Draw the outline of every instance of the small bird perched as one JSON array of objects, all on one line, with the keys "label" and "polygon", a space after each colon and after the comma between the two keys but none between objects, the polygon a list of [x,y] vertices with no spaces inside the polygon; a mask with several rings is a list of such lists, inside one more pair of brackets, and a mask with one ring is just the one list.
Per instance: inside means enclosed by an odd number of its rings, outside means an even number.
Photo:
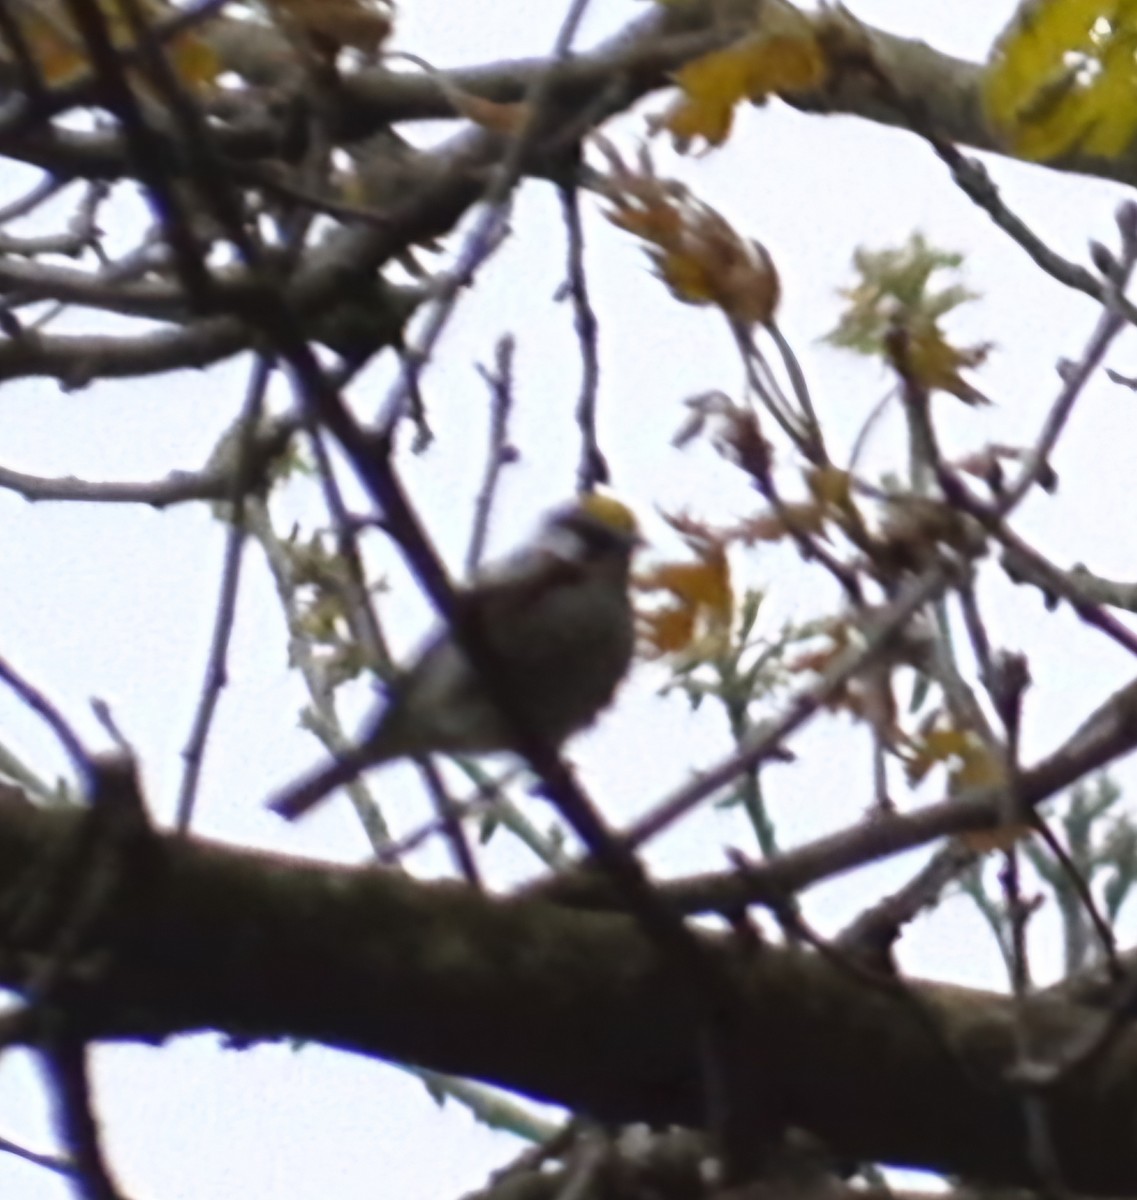
[{"label": "small bird perched", "polygon": [[[616,500],[590,493],[550,514],[535,542],[476,578],[459,596],[494,667],[497,683],[530,734],[557,745],[587,725],[608,705],[631,663],[636,635],[628,584],[632,554],[641,540],[632,512]],[[292,821],[365,769],[394,759],[435,753],[487,754],[516,748],[515,732],[495,704],[449,627],[429,640],[416,662],[393,685],[389,700],[355,750],[271,802],[271,809]]]}]

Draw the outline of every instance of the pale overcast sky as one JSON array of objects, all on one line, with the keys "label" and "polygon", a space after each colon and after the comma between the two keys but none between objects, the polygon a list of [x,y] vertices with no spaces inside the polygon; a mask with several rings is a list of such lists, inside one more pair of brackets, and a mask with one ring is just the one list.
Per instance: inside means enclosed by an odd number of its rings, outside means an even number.
[{"label": "pale overcast sky", "polygon": [[[984,296],[953,324],[962,341],[994,340],[999,346],[980,382],[997,406],[977,412],[958,405],[946,427],[950,448],[1030,440],[1057,387],[1056,359],[1079,354],[1096,316],[1094,306],[1048,279],[953,187],[943,166],[918,138],[844,118],[803,117],[777,104],[743,111],[728,146],[700,160],[676,160],[659,143],[659,162],[773,252],[784,282],[783,328],[801,356],[829,437],[846,446],[890,382],[882,370],[816,343],[834,322],[854,247],[898,244],[918,228],[935,244],[966,253],[966,282]],[[472,1189],[521,1147],[481,1128],[453,1102],[442,1115],[418,1083],[396,1070],[344,1055],[274,1046],[234,1052],[203,1036],[164,1047],[101,1049],[95,1077],[109,1152],[126,1192],[139,1200],[195,1200],[224,1195],[442,1200]],[[212,624],[224,530],[204,512],[32,505],[0,492],[1,652],[17,663],[98,743],[88,698],[103,696],[140,754],[155,813],[170,819]],[[519,338],[514,439],[523,454],[502,485],[493,549],[507,549],[573,487],[578,356],[569,309],[553,300],[565,268],[557,198],[537,183],[519,196],[510,240],[461,307],[423,384],[439,439],[426,457],[406,463],[406,479],[447,561],[458,571],[468,535],[467,514],[482,472],[487,400],[474,363],[490,361],[497,336],[511,330]],[[641,249],[586,206],[588,268],[601,330],[600,432],[619,492],[639,508],[649,535],[669,545],[655,507],[726,516],[752,507],[749,489],[704,446],[681,452],[669,445],[686,397],[716,387],[738,395],[742,370],[720,317],[677,305],[646,269]],[[345,801],[292,828],[263,811],[263,797],[321,754],[295,726],[303,689],[287,669],[278,604],[254,546],[250,551],[220,720],[210,744],[195,828],[212,837],[346,862],[363,861],[367,845]],[[240,404],[246,363],[64,395],[46,380],[6,386],[0,396],[0,464],[47,475],[144,479],[200,464]],[[1063,482],[1059,500],[1031,502],[1021,526],[1062,564],[1082,560],[1101,573],[1132,578],[1133,535],[1113,518],[1130,507],[1133,395],[1098,380],[1079,406],[1055,463]],[[662,672],[640,669],[614,713],[573,747],[587,785],[619,824],[728,748],[722,720],[655,697]],[[1066,613],[1046,615],[1036,595],[991,588],[993,634],[1030,654],[1036,682],[1026,732],[1027,757],[1055,741],[1131,669],[1120,654]],[[404,0],[397,41],[443,68],[544,53],[551,44],[564,6],[513,0],[473,6],[446,0]],[[868,800],[869,751],[841,719],[829,719],[795,741],[799,764],[767,775],[772,812],[787,844],[851,822]],[[988,164],[1010,203],[1058,251],[1083,261],[1089,237],[1112,243],[1119,188],[994,159]],[[1015,5],[981,0],[915,5],[905,0],[847,0],[857,17],[964,57],[980,58]],[[957,900],[904,941],[904,963],[915,972],[977,985],[1002,986],[998,957],[976,918]],[[0,1136],[44,1150],[53,1145],[42,1090],[27,1058],[10,1052],[0,1062]],[[752,845],[738,819],[710,811],[655,848],[652,865],[671,873],[721,865],[723,845]],[[775,615],[810,613],[831,600],[789,552],[765,551],[746,570],[769,590]],[[910,861],[819,889],[808,910],[823,931],[841,926],[859,905],[912,870]],[[380,555],[393,587],[382,608],[400,651],[411,649],[431,619],[394,555]],[[2,739],[49,774],[64,767],[48,735],[5,695],[0,695]],[[67,1187],[41,1170],[0,1154],[0,1195],[57,1200]],[[401,829],[425,814],[411,774],[393,767],[375,791]],[[645,11],[634,0],[594,0],[583,46]],[[524,855],[501,842],[486,857],[500,881],[530,869]],[[873,462],[895,461],[900,441],[886,426],[874,441]],[[390,373],[385,362],[355,388],[378,401]],[[642,111],[609,132],[630,147],[643,128]],[[1112,365],[1134,374],[1132,334],[1115,346]],[[446,854],[433,847],[414,861],[426,872],[445,870]],[[314,515],[303,488],[279,512]],[[1053,947],[1037,946],[1037,962],[1055,968]],[[5,199],[27,181],[0,179]],[[135,233],[132,215],[121,212],[123,239]],[[850,795],[849,776],[865,780],[864,794]]]}]

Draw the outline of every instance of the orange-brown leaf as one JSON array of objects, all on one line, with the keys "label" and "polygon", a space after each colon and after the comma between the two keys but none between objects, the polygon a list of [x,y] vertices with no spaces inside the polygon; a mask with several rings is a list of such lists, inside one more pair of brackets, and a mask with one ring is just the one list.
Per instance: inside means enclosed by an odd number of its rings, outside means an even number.
[{"label": "orange-brown leaf", "polygon": [[607,159],[609,169],[599,187],[612,206],[607,214],[609,221],[645,240],[654,269],[678,300],[695,305],[716,305],[733,319],[748,325],[769,323],[773,319],[780,297],[780,280],[771,256],[762,243],[742,237],[720,213],[695,198],[684,184],[656,176],[650,155],[644,150],[636,167],[629,166],[606,138],[594,137],[594,142]]},{"label": "orange-brown leaf", "polygon": [[720,552],[714,560],[702,560],[692,563],[677,563],[665,564],[651,571],[638,582],[642,589],[668,591],[689,607],[704,610],[721,620],[729,616],[732,605],[732,595],[725,555]]},{"label": "orange-brown leaf", "polygon": [[691,518],[671,517],[670,522],[681,531],[696,555],[695,561],[664,563],[640,575],[635,582],[639,591],[665,593],[673,602],[643,615],[644,640],[658,655],[683,650],[710,657],[720,651],[729,635],[733,616],[734,601],[728,560],[722,543]]},{"label": "orange-brown leaf", "polygon": [[692,643],[695,633],[695,613],[693,609],[673,606],[638,614],[641,625],[641,639],[649,656],[661,656],[680,652]]}]

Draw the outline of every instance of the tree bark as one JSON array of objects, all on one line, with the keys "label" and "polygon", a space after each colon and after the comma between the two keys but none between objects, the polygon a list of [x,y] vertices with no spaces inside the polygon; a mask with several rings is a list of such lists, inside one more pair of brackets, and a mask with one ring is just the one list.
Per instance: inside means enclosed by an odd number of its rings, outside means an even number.
[{"label": "tree bark", "polygon": [[[83,948],[62,965],[58,993],[70,1006],[77,1036],[154,1042],[178,1034],[213,1030],[238,1041],[292,1038],[473,1077],[607,1121],[703,1124],[697,1004],[668,984],[670,964],[626,915],[574,910],[541,899],[487,898],[461,885],[424,883],[381,869],[329,867],[156,833],[131,878],[120,880],[119,903],[91,924]],[[1001,1183],[1030,1184],[1023,1096],[1005,1078],[1024,1030],[1040,1054],[1060,1052],[1102,1015],[1051,997],[1017,1020],[1012,1001],[999,995],[930,983],[876,978],[817,954],[704,935],[744,999],[739,1051],[757,1065],[752,1083],[762,1112],[813,1132],[843,1157],[918,1167]],[[1131,1133],[1137,1104],[1137,1032],[1124,1028],[1103,1056],[1043,1094],[1050,1135],[1066,1187],[1085,1193],[1125,1194],[1137,1190],[1137,1143]],[[50,909],[87,814],[32,808],[13,790],[0,799],[0,984],[24,990],[52,953],[54,930],[14,918],[30,904]]]}]

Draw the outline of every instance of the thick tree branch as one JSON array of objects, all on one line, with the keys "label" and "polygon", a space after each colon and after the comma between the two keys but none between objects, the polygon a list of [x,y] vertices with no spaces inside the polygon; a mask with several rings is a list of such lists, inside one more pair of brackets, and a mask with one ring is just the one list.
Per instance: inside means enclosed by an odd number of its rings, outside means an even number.
[{"label": "thick tree branch", "polygon": [[[739,26],[720,23],[723,5],[712,0],[688,0],[633,22],[616,37],[554,70],[554,96],[565,109],[593,103],[617,77],[621,84],[617,107],[605,106],[598,118],[625,110],[650,93],[670,86],[672,74],[687,62],[726,42]],[[984,118],[979,92],[982,65],[946,55],[924,42],[861,25],[882,68],[888,72],[897,96],[911,101],[939,137],[981,150],[1006,153]],[[455,118],[453,103],[435,78],[416,72],[396,72],[384,67],[368,67],[343,75],[331,134],[335,140],[363,139],[395,122]],[[131,174],[126,143],[117,131],[90,133],[59,128],[34,130],[7,144],[7,155],[46,168],[60,177],[120,178]],[[275,30],[224,19],[209,25],[208,37],[224,64],[256,85],[278,88],[298,79],[296,66]],[[838,72],[819,93],[794,96],[793,106],[812,113],[852,115],[890,126],[906,125],[904,112],[881,96],[873,80],[854,71]],[[521,101],[534,79],[549,72],[548,58],[496,62],[449,72],[446,78],[461,90],[502,103]],[[281,156],[286,130],[267,107],[258,114],[242,109],[242,120],[219,126],[214,132],[220,150],[233,159],[254,160]],[[1137,174],[1137,148],[1123,156],[1109,160],[1074,151],[1046,165],[1054,169],[1129,183]]]},{"label": "thick tree branch", "polygon": [[[569,128],[585,114],[591,126],[667,84],[675,68],[728,39],[737,27],[721,22],[721,6],[694,0],[640,18],[604,45],[551,68],[547,59],[499,63],[452,73],[448,78],[458,87],[499,102],[520,102],[536,80],[548,74],[554,127]],[[483,193],[486,173],[501,154],[500,139],[474,127],[433,153],[416,155],[399,169],[397,199],[375,219],[336,230],[303,257],[288,292],[297,308],[322,307],[411,247],[448,232]],[[871,74],[838,64],[823,94],[795,97],[794,104],[809,111],[849,113],[892,124],[903,124],[905,112],[918,110],[936,136],[985,149],[999,150],[977,100],[981,67],[941,54],[925,45],[862,26],[878,68],[888,73],[891,95],[883,98]],[[121,339],[20,339],[1,347],[0,378],[44,374],[73,387],[102,376],[119,377],[208,364],[248,346],[248,336],[226,319],[128,343]],[[358,139],[387,128],[392,121],[453,116],[452,102],[430,75],[366,68],[344,75],[327,133],[333,140]],[[22,299],[53,298],[139,315],[184,319],[186,300],[180,288],[161,283],[112,284],[82,272],[11,261],[0,264],[0,281]],[[42,166],[55,177],[120,178],[133,174],[126,141],[119,131],[39,127],[7,140],[8,156]],[[257,162],[279,165],[287,156],[286,118],[253,96],[236,119],[211,125],[211,138],[237,178],[255,189]],[[253,80],[280,82],[289,60],[273,30],[224,21],[210,27],[223,59]],[[1131,159],[1103,162],[1072,154],[1052,167],[1126,180],[1135,174]],[[157,167],[178,174],[184,169],[173,132],[157,124],[152,131]],[[240,306],[243,280],[237,276],[223,289],[225,302]],[[540,173],[540,160],[524,166]]]},{"label": "thick tree branch", "polygon": [[[106,965],[75,1014],[77,1036],[145,1040],[211,1028],[245,1040],[290,1036],[487,1080],[606,1120],[699,1124],[704,1112],[697,1045],[699,1020],[689,992],[669,986],[672,966],[629,917],[571,910],[544,901],[491,900],[456,885],[426,885],[386,871],[318,866],[163,836],[159,866],[140,880],[138,900],[92,930],[90,950]],[[704,947],[734,977],[747,1006],[742,1050],[761,1065],[753,1080],[767,1111],[819,1135],[836,1154],[1025,1184],[1030,1174],[1021,1125],[1021,1096],[1003,1077],[1014,1058],[1016,1017],[1004,996],[929,984],[873,986],[814,955],[706,937]],[[1137,1190],[1137,1150],[1130,1135],[1130,1115],[1137,1100],[1137,1031],[1125,1030],[1107,1058],[1045,1093],[1055,1146],[1068,1187],[1090,1193],[1124,1194]],[[36,810],[13,796],[0,803],[0,911],[20,886],[30,863],[55,853],[74,832],[78,813]],[[1027,1016],[1042,1045],[1059,1050],[1101,1014],[1050,1000]],[[4,947],[0,982],[19,989],[51,941]]]}]

